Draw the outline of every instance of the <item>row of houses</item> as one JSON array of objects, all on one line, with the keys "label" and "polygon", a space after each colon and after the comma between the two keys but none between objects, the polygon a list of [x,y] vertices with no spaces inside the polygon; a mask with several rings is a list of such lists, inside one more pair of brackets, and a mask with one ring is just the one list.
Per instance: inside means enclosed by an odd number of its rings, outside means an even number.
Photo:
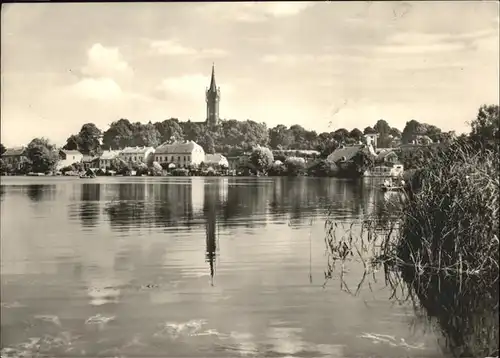
[{"label": "row of houses", "polygon": [[[178,168],[182,168],[203,163],[209,166],[216,165],[230,167],[227,158],[221,154],[206,154],[201,146],[192,141],[180,141],[182,142],[165,143],[155,149],[152,147],[127,147],[121,150],[106,150],[97,156],[93,156],[85,155],[76,150],[70,150],[58,149],[59,160],[56,167],[56,171],[77,163],[82,163],[85,169],[94,168],[109,169],[115,159],[119,158],[128,163],[134,162],[139,163],[146,163],[151,160],[163,164],[173,164]],[[5,162],[15,168],[19,168],[26,159],[24,156],[24,147],[8,148],[2,157]]]}]

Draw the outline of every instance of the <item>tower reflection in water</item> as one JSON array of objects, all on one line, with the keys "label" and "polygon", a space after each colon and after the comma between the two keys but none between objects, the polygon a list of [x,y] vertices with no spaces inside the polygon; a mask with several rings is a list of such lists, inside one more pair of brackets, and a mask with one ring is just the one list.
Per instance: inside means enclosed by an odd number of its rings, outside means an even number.
[{"label": "tower reflection in water", "polygon": [[219,197],[218,193],[219,185],[207,185],[205,189],[204,211],[206,220],[206,260],[209,264],[211,281],[211,285],[213,286],[216,267],[217,247],[217,223],[216,219],[217,211],[217,206]]}]

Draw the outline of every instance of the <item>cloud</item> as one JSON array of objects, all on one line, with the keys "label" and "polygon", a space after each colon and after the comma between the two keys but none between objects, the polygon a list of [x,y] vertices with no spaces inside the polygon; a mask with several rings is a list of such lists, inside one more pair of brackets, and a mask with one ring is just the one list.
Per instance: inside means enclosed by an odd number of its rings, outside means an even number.
[{"label": "cloud", "polygon": [[480,43],[482,44],[492,39],[498,41],[498,30],[484,30],[466,33],[438,33],[408,32],[398,32],[388,37],[386,44],[377,48],[377,52],[389,54],[427,54],[451,52],[456,52],[464,50],[468,46]]},{"label": "cloud", "polygon": [[83,69],[84,73],[91,76],[102,77],[113,77],[132,76],[133,71],[129,64],[124,60],[122,55],[118,48],[110,47],[105,47],[99,43],[95,43],[89,50],[87,54],[88,56],[88,60],[87,64]]},{"label": "cloud", "polygon": [[70,91],[75,94],[81,97],[90,99],[105,100],[114,100],[119,99],[123,96],[123,92],[119,85],[113,80],[109,78],[85,78],[70,87]]},{"label": "cloud", "polygon": [[275,18],[283,18],[295,16],[307,9],[316,4],[313,2],[291,2],[264,1],[260,2],[247,2],[216,4],[218,3],[208,4],[199,9],[200,13],[210,17],[215,16],[219,19],[222,17],[226,20],[230,20],[238,22],[260,22]]},{"label": "cloud", "polygon": [[[172,77],[164,79],[157,88],[159,91],[174,95],[181,97],[189,96],[190,97],[199,97],[204,95],[204,93],[210,82],[210,78],[211,77],[199,74],[190,74],[177,77]],[[231,93],[233,88],[228,84],[218,84],[221,88],[224,94]]]},{"label": "cloud", "polygon": [[177,39],[172,39],[170,40],[155,40],[151,41],[150,46],[153,51],[157,53],[162,55],[175,56],[196,56],[197,58],[216,57],[223,57],[227,55],[227,51],[220,49],[216,48],[206,49],[195,49],[195,48],[183,45]]},{"label": "cloud", "polygon": [[[271,2],[267,4],[255,4],[256,8],[258,7],[260,11],[262,11],[274,17],[284,17],[293,16],[298,14],[306,9],[312,5],[310,2]],[[262,9],[259,8],[262,7]]]},{"label": "cloud", "polygon": [[295,65],[307,63],[321,63],[330,62],[334,60],[335,56],[328,54],[310,55],[312,54],[267,54],[262,57],[261,61],[265,63],[273,63],[283,65]]}]

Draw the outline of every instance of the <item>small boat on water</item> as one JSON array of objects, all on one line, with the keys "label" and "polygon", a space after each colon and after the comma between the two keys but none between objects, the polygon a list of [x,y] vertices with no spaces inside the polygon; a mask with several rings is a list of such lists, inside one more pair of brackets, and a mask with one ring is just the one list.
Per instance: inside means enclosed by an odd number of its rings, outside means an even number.
[{"label": "small boat on water", "polygon": [[79,176],[81,180],[82,179],[92,179],[96,178],[96,175],[93,170],[89,169],[87,171]]}]

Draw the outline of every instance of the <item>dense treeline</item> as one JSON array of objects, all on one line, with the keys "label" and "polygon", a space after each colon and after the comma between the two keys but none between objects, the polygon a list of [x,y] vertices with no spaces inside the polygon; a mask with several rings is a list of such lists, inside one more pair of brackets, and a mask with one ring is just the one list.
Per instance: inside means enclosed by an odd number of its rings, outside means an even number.
[{"label": "dense treeline", "polygon": [[[379,133],[379,147],[390,147],[400,142],[409,144],[417,135],[427,136],[435,142],[448,135],[435,126],[411,120],[406,125],[402,132],[398,129],[390,126],[384,119],[377,121],[373,127],[367,127],[362,131],[357,128],[350,130],[343,128],[330,132],[317,133],[306,129],[299,125],[293,125],[289,127],[281,125],[268,129],[266,124],[253,121],[222,120],[217,128],[209,128],[203,123],[187,121],[183,123],[174,117],[160,122],[143,124],[139,122],[133,123],[126,119],[121,119],[111,124],[109,129],[103,132],[91,123],[85,124],[79,133],[69,137],[64,148],[80,150],[83,154],[95,154],[104,149],[121,149],[128,146],[149,146],[154,147],[171,140],[193,140],[202,146],[207,153],[222,153],[226,155],[238,155],[245,151],[249,151],[258,146],[264,146],[276,150],[316,150],[326,156],[338,147],[341,143],[348,144],[354,144],[362,139],[363,134],[372,133]],[[102,134],[102,145],[99,145],[99,139]]]},{"label": "dense treeline", "polygon": [[[266,124],[253,121],[222,120],[217,128],[209,128],[203,123],[187,121],[183,123],[174,117],[160,122],[143,124],[139,122],[133,123],[126,119],[121,119],[115,122],[104,132],[92,123],[87,123],[82,126],[80,132],[69,137],[63,149],[78,150],[85,155],[97,155],[106,149],[121,149],[128,146],[147,146],[156,147],[170,140],[193,140],[202,146],[206,153],[222,153],[227,156],[237,156],[245,152],[249,152],[258,147],[266,147],[276,151],[294,150],[316,150],[321,153],[320,157],[325,158],[341,144],[354,144],[362,139],[363,134],[378,133],[378,147],[390,147],[411,142],[418,137],[435,141],[445,142],[453,136],[453,132],[443,132],[435,126],[413,120],[407,122],[402,132],[391,126],[383,119],[377,121],[373,127],[367,127],[362,131],[357,128],[350,130],[343,128],[330,132],[317,133],[306,129],[299,125],[286,126],[280,125],[268,129]],[[471,138],[475,138],[477,143],[498,139],[498,105],[484,106],[479,109],[477,118],[472,124]],[[55,146],[44,138],[35,138],[28,145],[24,153],[29,164],[29,169],[50,170],[58,162],[54,152]],[[12,171],[2,159],[0,163],[2,172]],[[5,148],[2,144],[0,149],[3,156]],[[410,158],[410,162],[419,162]]]}]

